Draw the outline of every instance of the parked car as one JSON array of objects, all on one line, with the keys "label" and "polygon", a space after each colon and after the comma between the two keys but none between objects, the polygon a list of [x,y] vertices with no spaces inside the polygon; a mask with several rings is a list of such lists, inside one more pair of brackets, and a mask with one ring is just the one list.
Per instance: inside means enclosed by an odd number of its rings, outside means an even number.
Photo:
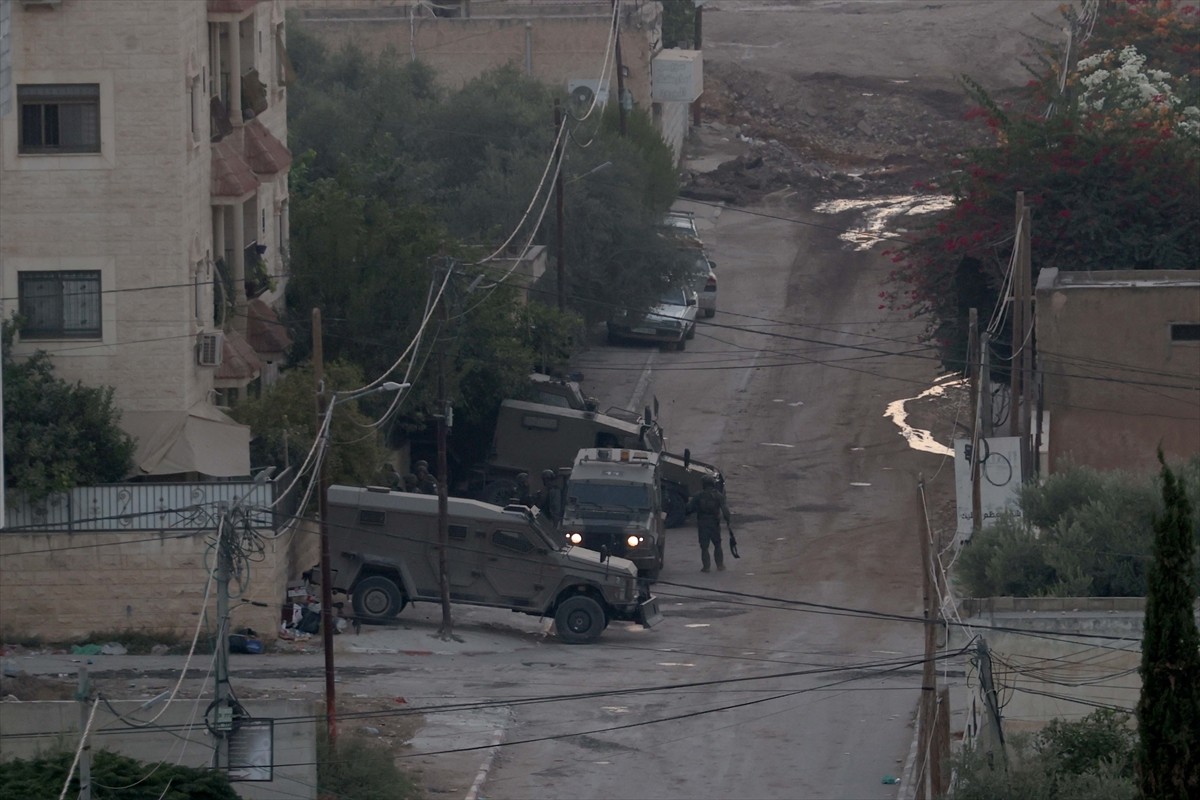
[{"label": "parked car", "polygon": [[688,238],[698,245],[702,243],[697,230],[693,213],[684,211],[669,211],[663,221],[663,226],[673,233]]},{"label": "parked car", "polygon": [[714,262],[707,258],[706,254],[701,250],[698,257],[699,275],[697,286],[698,308],[707,319],[715,316],[717,305],[717,277]]},{"label": "parked car", "polygon": [[625,340],[636,340],[656,342],[680,351],[685,350],[686,340],[694,338],[698,303],[696,291],[683,287],[675,287],[664,292],[659,298],[658,304],[642,315],[619,312],[607,323],[608,340],[613,343]]}]

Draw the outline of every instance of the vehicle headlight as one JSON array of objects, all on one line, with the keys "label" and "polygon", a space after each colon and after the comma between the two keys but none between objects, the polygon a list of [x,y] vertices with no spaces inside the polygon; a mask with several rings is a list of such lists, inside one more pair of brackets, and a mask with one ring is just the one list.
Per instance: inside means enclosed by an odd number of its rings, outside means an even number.
[{"label": "vehicle headlight", "polygon": [[642,541],[642,537],[634,534],[629,534],[626,540],[627,547],[633,548],[637,547]]},{"label": "vehicle headlight", "polygon": [[566,537],[569,542],[574,545],[578,545],[582,544],[583,536],[581,532],[577,531],[572,531],[566,534]]}]

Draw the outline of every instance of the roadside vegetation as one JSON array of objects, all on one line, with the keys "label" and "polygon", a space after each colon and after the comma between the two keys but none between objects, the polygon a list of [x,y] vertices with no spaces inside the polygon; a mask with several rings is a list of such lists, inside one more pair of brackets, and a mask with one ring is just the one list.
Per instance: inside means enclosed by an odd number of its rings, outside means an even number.
[{"label": "roadside vegetation", "polygon": [[[238,800],[238,796],[223,773],[163,763],[146,763],[105,750],[93,752],[91,764],[92,787],[119,787],[119,793],[110,795],[124,800]],[[63,796],[63,784],[74,759],[74,751],[64,751],[32,759],[17,759],[0,762],[0,797],[28,800],[55,800]],[[77,770],[65,790],[68,797],[77,797],[79,793],[79,779]]]},{"label": "roadside vegetation", "polygon": [[[944,363],[957,370],[964,364],[968,309],[992,310],[1002,293],[1013,244],[1015,194],[1022,190],[1032,218],[1032,258],[1035,285],[1039,269],[1066,270],[1194,269],[1200,261],[1200,206],[1195,202],[1200,171],[1200,17],[1185,3],[1135,0],[1100,0],[1093,26],[1079,20],[1074,6],[1063,6],[1068,23],[1078,31],[1070,56],[1047,43],[1040,63],[1029,65],[1034,78],[1015,97],[994,99],[968,76],[962,81],[978,104],[972,115],[993,132],[993,145],[969,150],[953,162],[952,171],[927,189],[951,194],[953,207],[933,217],[901,247],[885,252],[897,265],[884,302],[928,319],[930,337],[940,346]],[[1012,341],[1007,328],[996,339]]]},{"label": "roadside vegetation", "polygon": [[120,412],[114,404],[112,387],[92,387],[67,381],[57,376],[49,356],[40,350],[28,359],[18,360],[11,355],[16,322],[5,319],[2,329],[5,491],[37,503],[58,492],[66,491],[76,486],[124,480],[132,469],[135,444],[118,426]]},{"label": "roadside vegetation", "polygon": [[[1018,500],[1019,514],[1004,515],[992,527],[981,530],[961,552],[954,575],[966,595],[977,597],[1095,596],[1102,597],[1146,596],[1154,541],[1154,518],[1163,505],[1157,476],[1074,468],[1048,476],[1040,484],[1030,483],[1021,488]],[[1200,456],[1177,468],[1179,481],[1194,507],[1200,501]],[[1193,535],[1200,541],[1200,525],[1193,519]]]}]

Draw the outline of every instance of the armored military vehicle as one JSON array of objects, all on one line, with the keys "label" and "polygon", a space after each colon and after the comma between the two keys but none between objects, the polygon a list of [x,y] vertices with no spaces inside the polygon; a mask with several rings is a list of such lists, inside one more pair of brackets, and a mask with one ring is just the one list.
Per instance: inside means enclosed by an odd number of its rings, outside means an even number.
[{"label": "armored military vehicle", "polygon": [[[559,638],[568,643],[586,643],[598,637],[610,620],[628,620],[650,627],[661,619],[656,601],[639,581],[635,565],[626,559],[572,545],[544,524],[537,511],[520,505],[503,508],[468,499],[448,499],[449,548],[445,557],[451,602],[508,609],[522,613],[553,618]],[[381,622],[394,618],[411,602],[440,602],[437,496],[398,492],[379,487],[331,486],[328,493],[327,509],[333,590],[349,595],[358,620]]]},{"label": "armored military vehicle", "polygon": [[567,484],[563,518],[560,529],[568,542],[595,550],[605,548],[614,555],[629,559],[637,566],[641,577],[648,580],[656,579],[663,566],[666,541],[661,496],[660,454],[643,450],[592,448],[578,451]]},{"label": "armored military vehicle", "polygon": [[723,476],[716,466],[693,460],[687,448],[682,455],[665,452],[663,432],[648,407],[643,416],[625,419],[591,410],[580,410],[515,400],[504,400],[499,411],[490,460],[475,470],[468,491],[471,496],[498,505],[507,504],[516,491],[515,476],[522,472],[535,477],[547,469],[554,470],[573,464],[579,450],[591,448],[614,448],[651,451],[659,454],[662,488],[662,502],[668,528],[682,525],[686,517],[686,504],[689,497],[700,491],[704,476],[711,476],[723,487]]}]

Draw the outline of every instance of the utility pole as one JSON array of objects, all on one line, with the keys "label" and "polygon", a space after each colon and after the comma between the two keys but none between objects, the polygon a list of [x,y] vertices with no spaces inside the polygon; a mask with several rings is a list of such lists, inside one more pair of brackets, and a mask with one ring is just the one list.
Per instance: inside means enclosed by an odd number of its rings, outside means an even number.
[{"label": "utility pole", "polygon": [[219,740],[213,754],[213,765],[216,770],[228,769],[228,735],[232,729],[232,711],[229,701],[229,643],[228,622],[230,614],[229,605],[229,586],[232,570],[231,528],[233,523],[230,508],[224,508],[218,525],[217,548],[217,638],[216,647],[214,716],[211,726]]},{"label": "utility pole", "polygon": [[332,588],[331,557],[327,516],[327,498],[330,481],[327,467],[329,455],[329,437],[324,425],[330,401],[324,387],[323,372],[323,346],[321,310],[315,307],[312,312],[313,365],[316,394],[316,425],[320,443],[319,466],[318,510],[320,530],[320,549],[321,629],[324,658],[327,735],[331,748],[336,748],[337,728],[332,602]]},{"label": "utility pole", "polygon": [[[449,404],[446,391],[446,347],[445,342],[449,329],[449,310],[447,296],[444,292],[440,301],[441,311],[441,325],[437,337],[438,363],[438,398],[439,412],[437,416],[438,520],[438,549],[439,583],[442,611],[442,621],[438,636],[444,640],[453,637],[453,622],[450,603],[448,572],[448,478],[447,447]],[[448,261],[443,263],[444,269],[453,270]],[[561,169],[558,177],[561,183]],[[556,100],[556,113],[558,108]]]},{"label": "utility pole", "polygon": [[974,416],[973,420],[970,453],[968,458],[972,483],[972,536],[979,533],[982,520],[979,453],[979,446],[981,438],[981,396],[980,379],[982,372],[978,324],[978,310],[972,307],[969,311],[969,333],[967,363],[967,373],[970,389],[970,405]]},{"label": "utility pole", "polygon": [[91,715],[89,704],[91,689],[88,673],[86,666],[80,666],[78,674],[78,684],[75,696],[79,703],[80,717],[80,734],[82,743],[79,760],[79,789],[78,800],[91,800],[91,742],[83,738],[88,735],[88,725]]},{"label": "utility pole", "polygon": [[1020,436],[1021,399],[1022,397],[1020,359],[1023,345],[1024,327],[1021,281],[1023,276],[1024,250],[1026,238],[1024,192],[1016,192],[1016,222],[1017,230],[1016,245],[1017,253],[1012,266],[1013,272],[1010,282],[1009,298],[1011,315],[1011,335],[1009,436]]},{"label": "utility pole", "polygon": [[627,112],[624,101],[625,94],[624,81],[624,67],[621,52],[621,40],[620,31],[621,23],[619,9],[619,0],[612,0],[614,11],[615,62],[617,81],[617,101],[619,117],[619,132],[621,137],[627,137]]},{"label": "utility pole", "polygon": [[564,230],[563,171],[563,139],[561,135],[563,123],[560,101],[556,98],[554,102],[554,119],[556,142],[554,157],[557,165],[555,185],[556,191],[556,244],[557,292],[558,310],[561,312],[566,310],[566,286]]},{"label": "utility pole", "polygon": [[1021,276],[1021,293],[1020,302],[1022,310],[1023,329],[1019,364],[1021,369],[1022,413],[1019,427],[1021,439],[1022,469],[1022,482],[1032,474],[1031,430],[1033,386],[1032,377],[1034,363],[1033,334],[1034,325],[1033,314],[1033,297],[1031,255],[1031,210],[1026,206],[1023,210],[1022,224],[1020,272]]},{"label": "utility pole", "polygon": [[[977,644],[977,655],[980,672],[980,687],[984,694],[988,728],[989,733],[994,739],[994,745],[999,747],[1005,771],[1007,771],[1007,755],[1002,726],[998,698],[993,679],[989,649],[985,639],[980,637]],[[988,750],[989,764],[994,770],[995,766],[992,762],[993,750]]]},{"label": "utility pole", "polygon": [[[935,670],[936,638],[935,619],[933,603],[932,561],[929,530],[924,526],[918,524],[922,576],[925,642],[922,678],[922,688],[918,718],[918,744],[915,800],[923,800],[927,797],[926,788],[930,773],[929,750],[936,697],[936,675]],[[919,490],[924,494],[924,481],[922,475],[919,479]]]},{"label": "utility pole", "polygon": [[[694,10],[694,40],[693,47],[698,52],[702,51],[702,27],[703,3],[696,3]],[[703,103],[701,94],[692,104],[691,108],[692,114],[692,125],[698,127],[701,123],[701,116]]]},{"label": "utility pole", "polygon": [[993,397],[990,374],[990,356],[991,336],[986,330],[980,332],[980,380],[981,402],[981,438],[990,438],[994,432],[994,419]]},{"label": "utility pole", "polygon": [[939,687],[937,692],[933,744],[930,759],[930,770],[932,782],[931,794],[935,798],[942,798],[950,785],[950,729],[949,720],[950,712],[949,687]]}]

